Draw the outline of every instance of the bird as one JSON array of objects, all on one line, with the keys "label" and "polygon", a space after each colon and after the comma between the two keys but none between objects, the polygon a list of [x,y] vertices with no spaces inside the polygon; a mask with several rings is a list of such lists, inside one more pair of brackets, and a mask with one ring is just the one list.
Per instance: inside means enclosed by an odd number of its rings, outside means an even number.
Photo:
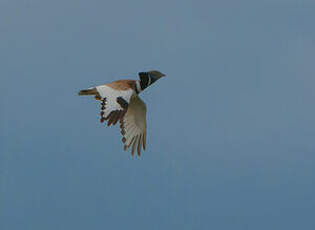
[{"label": "bird", "polygon": [[141,92],[165,75],[159,71],[155,70],[151,70],[146,72],[138,72],[139,80],[119,80],[109,83],[81,90],[78,93],[79,96],[86,95],[93,95],[95,99],[101,102],[100,122],[103,123],[107,120],[107,126],[115,125],[119,120],[122,137],[122,141],[124,145],[124,152],[131,147],[131,154],[133,157],[136,149],[139,157],[141,154],[141,149],[145,150],[146,146],[146,105],[139,96]]}]

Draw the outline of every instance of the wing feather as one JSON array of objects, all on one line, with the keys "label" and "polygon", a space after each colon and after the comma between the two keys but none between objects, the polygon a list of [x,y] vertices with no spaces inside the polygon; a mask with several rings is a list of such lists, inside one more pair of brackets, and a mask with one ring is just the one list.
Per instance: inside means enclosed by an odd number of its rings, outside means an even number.
[{"label": "wing feather", "polygon": [[107,85],[96,86],[95,88],[98,93],[100,97],[101,103],[101,114],[100,112],[101,118],[101,122],[108,120],[107,125],[110,126],[111,124],[114,125],[120,120],[121,120],[127,111],[131,96],[135,93],[132,89],[122,90],[115,89]]},{"label": "wing feather", "polygon": [[101,101],[101,111],[100,113],[101,117],[100,121],[103,122],[107,120],[107,126],[114,125],[119,121],[122,135],[122,141],[124,144],[124,151],[131,147],[131,154],[134,155],[136,150],[139,157],[141,153],[141,149],[145,150],[146,146],[146,105],[138,96],[134,90],[131,83],[135,81],[122,80],[99,86],[85,90],[80,91],[79,95],[96,95],[97,99]]},{"label": "wing feather", "polygon": [[141,146],[145,151],[146,141],[146,105],[137,95],[133,95],[130,100],[127,112],[121,121],[120,119],[121,125],[120,124],[122,136],[123,136],[124,150],[127,150],[131,145],[131,152],[132,156],[137,148],[137,153],[140,157],[141,151]]}]

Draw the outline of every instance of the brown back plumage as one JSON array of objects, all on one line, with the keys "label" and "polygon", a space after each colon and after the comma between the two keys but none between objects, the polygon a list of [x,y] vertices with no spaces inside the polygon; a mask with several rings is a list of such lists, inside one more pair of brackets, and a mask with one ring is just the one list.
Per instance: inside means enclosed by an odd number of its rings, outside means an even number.
[{"label": "brown back plumage", "polygon": [[135,80],[118,80],[107,84],[106,85],[114,89],[119,90],[129,90],[130,88],[134,89],[135,87]]}]

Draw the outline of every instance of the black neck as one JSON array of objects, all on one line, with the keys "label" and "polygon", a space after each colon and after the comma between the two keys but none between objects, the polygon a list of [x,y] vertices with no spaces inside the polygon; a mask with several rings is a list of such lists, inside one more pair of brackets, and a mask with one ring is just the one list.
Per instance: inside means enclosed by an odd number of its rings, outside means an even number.
[{"label": "black neck", "polygon": [[157,79],[152,77],[148,72],[143,72],[139,73],[140,78],[140,82],[141,90],[143,90],[156,81]]}]

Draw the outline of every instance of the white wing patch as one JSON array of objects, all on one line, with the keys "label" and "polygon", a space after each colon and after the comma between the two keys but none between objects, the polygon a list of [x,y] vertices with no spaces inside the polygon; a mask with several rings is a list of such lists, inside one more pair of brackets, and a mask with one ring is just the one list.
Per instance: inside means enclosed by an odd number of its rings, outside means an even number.
[{"label": "white wing patch", "polygon": [[121,126],[121,132],[123,136],[124,150],[127,150],[130,146],[132,147],[131,154],[134,155],[135,148],[137,148],[137,152],[140,157],[141,151],[141,146],[145,151],[146,143],[146,106],[144,102],[136,95],[132,96],[129,104],[128,109],[122,120],[120,120]]},{"label": "white wing patch", "polygon": [[99,94],[101,98],[102,103],[101,114],[101,123],[108,119],[108,121],[107,125],[116,124],[118,120],[121,120],[126,112],[128,107],[129,102],[131,97],[134,92],[132,89],[126,90],[117,90],[105,85],[100,85],[102,86],[97,86],[96,89]]}]

